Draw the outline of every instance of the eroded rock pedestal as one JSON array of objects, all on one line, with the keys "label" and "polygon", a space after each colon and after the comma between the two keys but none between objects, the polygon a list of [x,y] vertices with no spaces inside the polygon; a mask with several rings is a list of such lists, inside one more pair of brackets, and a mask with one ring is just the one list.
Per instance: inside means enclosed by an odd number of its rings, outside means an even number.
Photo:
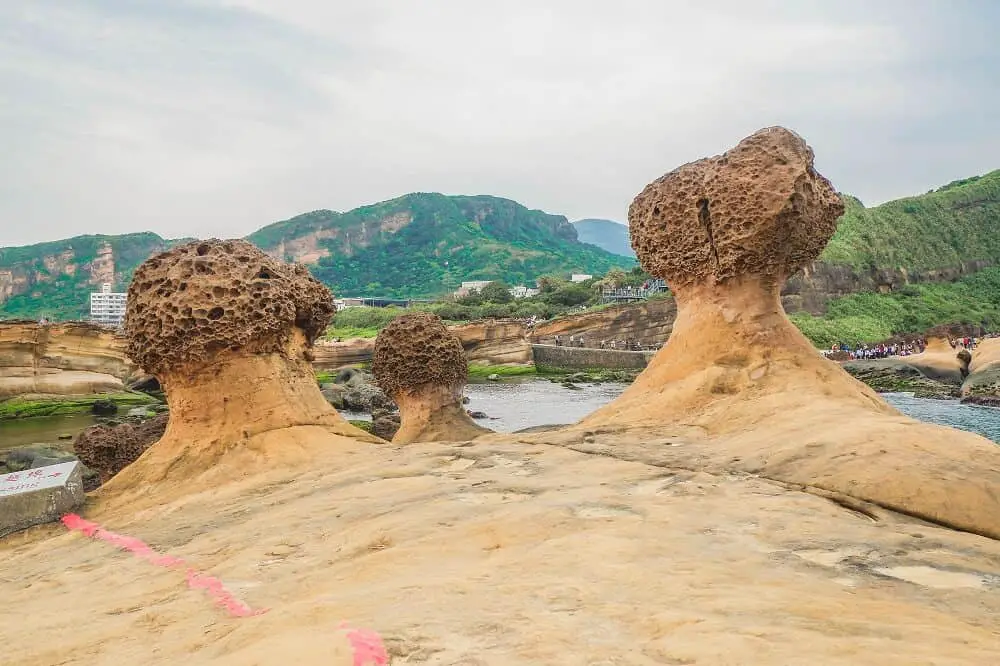
[{"label": "eroded rock pedestal", "polygon": [[166,393],[170,417],[164,436],[135,463],[104,486],[102,492],[117,493],[170,479],[183,481],[188,489],[213,478],[223,480],[275,465],[294,465],[310,458],[314,448],[337,444],[329,435],[342,435],[368,442],[380,441],[347,423],[319,392],[311,365],[311,345],[328,324],[333,310],[332,295],[302,267],[281,264],[246,242],[213,240],[189,243],[150,258],[138,268],[130,287],[125,327],[130,356],[147,371],[158,376]]},{"label": "eroded rock pedestal", "polygon": [[372,368],[379,386],[400,406],[401,425],[393,439],[393,443],[408,443],[418,441],[460,441],[470,439],[490,431],[476,424],[468,415],[462,402],[462,392],[468,377],[468,367],[461,341],[448,330],[437,315],[420,313],[398,317],[380,332],[376,340]]},{"label": "eroded rock pedestal", "polygon": [[742,471],[836,492],[972,532],[1000,538],[1000,447],[976,435],[918,422],[901,415],[837,365],[821,357],[784,315],[778,294],[785,279],[819,254],[834,231],[844,206],[830,183],[813,169],[813,152],[798,135],[783,128],[769,128],[754,134],[723,155],[684,165],[646,186],[628,210],[632,242],[645,269],[667,280],[679,309],[669,341],[625,394],[580,423],[581,428],[657,429],[675,434],[685,445],[663,450],[664,459],[681,457],[702,469]]}]

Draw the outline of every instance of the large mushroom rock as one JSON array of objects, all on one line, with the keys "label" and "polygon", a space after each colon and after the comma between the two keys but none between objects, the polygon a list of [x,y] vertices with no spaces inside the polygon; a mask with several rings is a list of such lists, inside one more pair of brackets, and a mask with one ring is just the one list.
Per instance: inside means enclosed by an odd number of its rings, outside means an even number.
[{"label": "large mushroom rock", "polygon": [[664,446],[657,453],[663,464],[745,472],[843,494],[960,529],[1000,538],[1000,447],[977,435],[919,422],[903,416],[834,363],[823,358],[785,316],[779,296],[782,285],[799,268],[816,258],[834,231],[844,206],[830,183],[813,168],[813,150],[794,132],[776,126],[754,133],[725,154],[685,165],[652,182],[636,197],[629,210],[631,238],[644,269],[668,281],[679,307],[670,340],[623,395],[582,421],[575,429],[596,432],[646,431],[669,435],[682,446]]},{"label": "large mushroom rock", "polygon": [[171,419],[161,440],[101,490],[109,493],[168,479],[184,480],[189,489],[195,476],[211,483],[265,468],[311,461],[317,449],[329,448],[335,442],[330,433],[368,442],[382,441],[349,424],[320,394],[310,362],[312,344],[327,325],[334,310],[331,293],[302,267],[278,262],[243,240],[213,240],[190,242],[150,258],[137,269],[130,289],[125,324],[129,356],[147,372],[157,376],[166,394]]},{"label": "large mushroom rock", "polygon": [[162,414],[137,425],[126,423],[113,426],[99,425],[89,427],[79,434],[73,444],[74,451],[80,461],[99,475],[101,483],[105,483],[132,463],[147,449],[163,436],[168,422],[168,414]]},{"label": "large mushroom rock", "polygon": [[446,328],[438,316],[427,313],[417,313],[396,318],[378,334],[375,345],[372,367],[377,383],[400,407],[401,425],[392,441],[397,444],[421,441],[464,441],[492,431],[480,427],[468,416],[462,403],[462,393],[468,377],[467,361],[460,340]]}]

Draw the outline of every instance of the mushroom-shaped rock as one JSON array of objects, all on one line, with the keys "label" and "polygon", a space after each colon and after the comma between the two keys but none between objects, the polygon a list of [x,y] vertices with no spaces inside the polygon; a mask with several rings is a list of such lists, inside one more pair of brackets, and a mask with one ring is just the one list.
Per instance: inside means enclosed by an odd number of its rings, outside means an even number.
[{"label": "mushroom-shaped rock", "polygon": [[813,168],[813,151],[797,134],[776,126],[755,133],[724,154],[685,165],[648,184],[628,209],[632,243],[645,270],[666,279],[676,299],[678,311],[670,339],[632,386],[614,401],[583,420],[576,429],[668,430],[687,445],[663,448],[660,458],[677,457],[676,464],[746,472],[842,494],[950,526],[1000,538],[1000,447],[978,435],[918,422],[903,416],[833,362],[824,359],[786,317],[778,296],[785,279],[817,257],[834,231],[843,206],[832,185]]},{"label": "mushroom-shaped rock", "polygon": [[129,288],[125,327],[129,357],[160,380],[170,408],[170,418],[163,438],[101,490],[111,492],[172,478],[190,485],[193,477],[225,480],[236,474],[249,474],[255,467],[270,468],[311,460],[316,449],[331,446],[330,433],[371,442],[380,440],[350,425],[321,395],[310,361],[312,344],[327,325],[334,310],[331,293],[301,266],[282,264],[244,240],[212,240],[189,242],[152,257],[139,266]]},{"label": "mushroom-shaped rock", "polygon": [[477,425],[468,415],[462,403],[462,393],[468,377],[467,361],[460,340],[446,328],[439,317],[428,312],[399,316],[378,334],[375,345],[372,366],[377,383],[400,407],[401,425],[392,441],[397,444],[421,441],[461,441],[473,438],[491,431]]}]

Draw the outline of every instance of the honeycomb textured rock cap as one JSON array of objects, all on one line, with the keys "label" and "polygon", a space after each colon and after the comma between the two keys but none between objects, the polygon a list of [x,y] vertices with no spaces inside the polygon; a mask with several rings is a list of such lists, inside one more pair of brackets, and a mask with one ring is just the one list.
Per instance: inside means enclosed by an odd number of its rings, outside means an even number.
[{"label": "honeycomb textured rock cap", "polygon": [[633,201],[628,213],[632,243],[643,267],[650,273],[666,279],[674,289],[688,285],[722,282],[740,275],[770,276],[781,282],[820,254],[835,230],[845,205],[829,181],[813,169],[813,150],[795,133],[780,126],[759,130],[722,155],[703,159],[680,167],[649,184]]},{"label": "honeycomb textured rock cap", "polygon": [[131,358],[149,372],[160,373],[170,368],[205,362],[221,351],[271,353],[285,349],[295,327],[303,331],[310,346],[327,326],[334,311],[332,294],[302,266],[285,264],[270,257],[247,241],[211,239],[191,242],[153,256],[137,268],[128,292],[128,303],[124,326]]},{"label": "honeycomb textured rock cap", "polygon": [[461,387],[467,382],[468,368],[463,348],[459,339],[447,329],[439,317],[428,313],[416,313],[396,318],[378,334],[375,344],[372,367],[378,385],[392,397],[404,392],[412,393],[427,385],[438,386]]}]

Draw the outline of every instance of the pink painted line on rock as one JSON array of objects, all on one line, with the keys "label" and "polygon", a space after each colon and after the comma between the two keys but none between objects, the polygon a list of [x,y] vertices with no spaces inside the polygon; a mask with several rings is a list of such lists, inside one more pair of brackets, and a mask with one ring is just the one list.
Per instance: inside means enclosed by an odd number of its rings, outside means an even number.
[{"label": "pink painted line on rock", "polygon": [[[86,536],[109,543],[155,565],[169,568],[184,567],[187,586],[194,590],[203,589],[213,599],[216,605],[223,608],[236,617],[250,617],[266,613],[269,609],[253,609],[237,599],[226,589],[218,578],[202,574],[187,565],[183,559],[158,553],[139,539],[115,533],[104,529],[94,522],[86,520],[75,514],[67,514],[60,520],[68,530],[80,532]],[[353,666],[386,666],[390,660],[379,633],[371,630],[355,628],[343,621],[339,628],[345,632],[354,654]]]},{"label": "pink painted line on rock", "polygon": [[354,653],[353,666],[366,666],[370,664],[377,666],[384,666],[388,664],[389,658],[380,636],[376,632],[365,629],[354,628],[345,622],[341,622],[340,629],[346,632],[347,637]]},{"label": "pink painted line on rock", "polygon": [[183,559],[167,555],[161,555],[139,539],[111,532],[102,528],[96,523],[86,520],[75,514],[67,514],[60,520],[70,531],[77,531],[89,537],[109,543],[155,565],[169,568],[186,566],[186,583],[193,590],[204,589],[217,605],[236,617],[250,617],[265,613],[269,609],[253,609],[237,599],[226,589],[218,578],[202,574],[187,566]]}]

